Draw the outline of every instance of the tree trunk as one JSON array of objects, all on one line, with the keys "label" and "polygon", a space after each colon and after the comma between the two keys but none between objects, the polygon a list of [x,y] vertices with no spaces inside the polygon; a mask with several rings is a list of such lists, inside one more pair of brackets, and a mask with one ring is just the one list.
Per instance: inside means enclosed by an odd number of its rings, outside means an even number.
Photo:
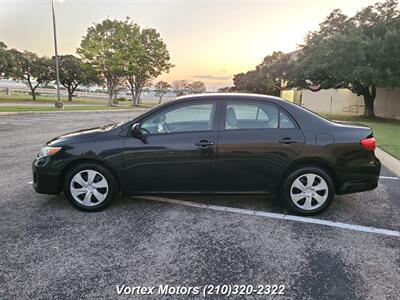
[{"label": "tree trunk", "polygon": [[31,86],[30,86],[32,98],[34,100],[36,100],[36,97],[35,88],[34,88]]},{"label": "tree trunk", "polygon": [[131,80],[128,79],[130,78],[127,79],[128,83],[126,85],[130,91],[131,93],[132,102],[132,106],[135,106],[136,102],[135,104],[136,95],[134,86]]},{"label": "tree trunk", "polygon": [[374,102],[371,96],[365,94],[363,95],[365,104],[364,116],[367,117],[373,117],[375,116],[374,111]]},{"label": "tree trunk", "polygon": [[33,101],[34,100],[36,100],[36,96],[35,92],[36,88],[38,85],[37,85],[34,87],[31,82],[29,74],[27,77],[24,77],[23,82],[30,88]]},{"label": "tree trunk", "polygon": [[126,84],[132,94],[132,105],[136,105],[140,104],[140,100],[141,92],[145,82],[139,83],[135,82],[134,79],[128,77],[127,80],[128,83]]},{"label": "tree trunk", "polygon": [[132,97],[132,105],[138,105],[139,103],[140,92],[136,91],[136,89],[132,90],[131,89]]},{"label": "tree trunk", "polygon": [[113,78],[107,78],[107,84],[106,82],[107,87],[108,97],[108,106],[112,106],[113,104],[113,98],[115,90],[115,85],[113,81]]},{"label": "tree trunk", "polygon": [[113,89],[109,89],[108,94],[108,106],[112,106],[113,104],[113,93],[114,95]]},{"label": "tree trunk", "polygon": [[365,105],[364,116],[370,118],[375,117],[374,110],[374,102],[376,95],[376,86],[374,85],[371,86],[371,92],[369,88],[367,88],[363,95]]},{"label": "tree trunk", "polygon": [[159,100],[159,104],[161,104],[163,95],[160,95]]},{"label": "tree trunk", "polygon": [[131,91],[132,105],[133,107],[135,104],[135,97],[133,92]]},{"label": "tree trunk", "polygon": [[137,95],[136,91],[133,89],[131,89],[132,99],[132,104],[134,107],[137,103],[136,104]]},{"label": "tree trunk", "polygon": [[72,101],[73,95],[73,91],[70,89],[68,89],[68,101]]},{"label": "tree trunk", "polygon": [[138,90],[136,94],[136,102],[138,106],[140,103],[141,90]]},{"label": "tree trunk", "polygon": [[120,82],[121,77],[119,77],[116,75],[110,74],[112,75],[106,76],[106,82],[108,97],[108,106],[113,106],[113,102],[115,94],[116,93],[118,93],[118,86]]}]

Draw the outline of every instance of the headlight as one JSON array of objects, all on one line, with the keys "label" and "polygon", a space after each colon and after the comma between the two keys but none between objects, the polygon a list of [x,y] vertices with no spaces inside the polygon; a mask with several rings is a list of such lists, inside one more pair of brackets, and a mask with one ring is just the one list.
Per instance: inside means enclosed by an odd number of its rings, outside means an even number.
[{"label": "headlight", "polygon": [[40,158],[53,155],[60,151],[63,148],[61,147],[50,147],[46,146],[48,147],[43,147],[40,151],[37,157],[37,159],[41,159]]}]

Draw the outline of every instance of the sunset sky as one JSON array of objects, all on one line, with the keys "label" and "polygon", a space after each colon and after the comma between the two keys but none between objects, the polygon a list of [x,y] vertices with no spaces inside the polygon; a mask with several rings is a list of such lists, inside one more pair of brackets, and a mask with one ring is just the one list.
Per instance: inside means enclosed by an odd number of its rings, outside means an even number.
[{"label": "sunset sky", "polygon": [[[217,1],[205,0],[189,1],[169,1],[87,0],[65,0],[56,2],[57,28],[60,54],[74,53],[88,27],[107,18],[125,19],[128,15],[142,27],[153,27],[158,30],[166,43],[171,55],[171,61],[175,66],[169,74],[163,75],[158,78],[170,81],[178,79],[201,80],[205,82],[209,90],[214,90],[219,87],[230,85],[232,77],[235,73],[248,71],[274,50],[288,52],[296,50],[308,31],[317,29],[319,23],[335,8],[340,8],[345,14],[352,15],[362,8],[377,1],[361,0],[340,0],[310,1],[301,0]],[[10,48],[33,51],[42,55],[52,55],[54,50],[53,46],[51,10],[51,0],[0,0],[0,40],[4,41]]]}]

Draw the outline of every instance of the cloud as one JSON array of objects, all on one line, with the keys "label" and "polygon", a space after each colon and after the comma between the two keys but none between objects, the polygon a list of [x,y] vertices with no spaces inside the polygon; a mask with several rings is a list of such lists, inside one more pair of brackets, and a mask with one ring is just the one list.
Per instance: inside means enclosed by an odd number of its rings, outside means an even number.
[{"label": "cloud", "polygon": [[227,80],[232,78],[232,76],[231,75],[227,76],[222,76],[206,75],[193,75],[195,76],[191,76],[194,78],[210,80]]}]

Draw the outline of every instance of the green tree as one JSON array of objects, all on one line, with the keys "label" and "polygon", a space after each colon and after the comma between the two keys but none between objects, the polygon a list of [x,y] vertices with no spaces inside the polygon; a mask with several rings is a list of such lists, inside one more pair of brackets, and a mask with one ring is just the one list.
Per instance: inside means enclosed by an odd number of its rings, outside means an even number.
[{"label": "green tree", "polygon": [[163,102],[162,101],[162,97],[168,92],[171,87],[171,85],[167,82],[163,81],[159,81],[154,85],[155,91],[155,95],[159,97],[159,103]]},{"label": "green tree", "polygon": [[130,24],[129,36],[125,50],[125,58],[124,60],[126,72],[125,76],[127,85],[132,94],[132,104],[135,105],[139,104],[142,90],[150,80],[159,76],[164,72],[168,72],[173,66],[170,62],[170,57],[166,45],[157,31],[152,28],[147,28],[142,30],[135,24]]},{"label": "green tree", "polygon": [[176,80],[172,82],[172,89],[174,94],[179,97],[180,96],[187,94],[188,94],[189,90],[189,87],[190,83],[186,80]]},{"label": "green tree", "polygon": [[189,93],[193,94],[197,94],[204,93],[206,91],[206,87],[204,83],[205,82],[199,81],[194,81],[189,84],[188,89]]},{"label": "green tree", "polygon": [[7,49],[7,48],[6,44],[0,41],[0,79],[5,78],[6,78],[9,76],[10,68],[11,70],[12,58],[11,54]]},{"label": "green tree", "polygon": [[205,93],[206,89],[204,82],[200,81],[177,80],[176,80],[172,82],[172,90],[178,97],[183,95]]},{"label": "green tree", "polygon": [[222,87],[217,90],[217,92],[222,93],[226,93],[234,91],[233,87],[229,86],[225,86],[227,87]]},{"label": "green tree", "polygon": [[376,95],[376,86],[391,87],[400,85],[400,12],[397,0],[388,0],[364,8],[353,17],[347,17],[338,10],[334,10],[320,25],[319,30],[309,33],[306,37],[302,53],[299,57],[290,84],[305,87],[311,83],[324,89],[333,88],[348,88],[354,93],[364,98],[365,108],[364,116],[374,117],[374,102]]},{"label": "green tree", "polygon": [[283,81],[285,81],[293,68],[293,61],[289,55],[282,52],[273,52],[272,55],[266,56],[262,62],[253,70],[243,73],[235,74],[233,80],[235,86],[231,89],[238,91],[279,96]]},{"label": "green tree", "polygon": [[86,36],[84,36],[81,42],[80,47],[77,51],[82,58],[84,62],[90,64],[96,71],[99,74],[100,78],[106,85],[109,98],[108,105],[112,105],[116,89],[123,83],[123,79],[125,75],[124,49],[127,45],[129,26],[127,21],[110,20],[108,19],[100,23],[88,28]]},{"label": "green tree", "polygon": [[92,66],[84,63],[77,57],[72,55],[59,56],[59,69],[60,83],[67,89],[68,93],[68,100],[71,101],[74,93],[78,86],[82,85],[101,84],[98,75]]},{"label": "green tree", "polygon": [[133,104],[138,104],[142,90],[151,79],[157,77],[163,72],[168,72],[172,66],[169,62],[170,58],[165,44],[156,30],[151,28],[141,30],[139,26],[128,18],[124,21],[112,20],[105,20],[101,23],[89,28],[86,35],[83,39],[78,52],[86,63],[90,63],[94,67],[106,84],[109,96],[109,104],[112,104],[113,97],[117,89],[125,83],[131,92]]},{"label": "green tree", "polygon": [[236,91],[241,92],[261,94],[271,94],[271,83],[264,78],[259,70],[252,70],[245,73],[239,73],[234,75],[233,80],[234,85],[233,89]]},{"label": "green tree", "polygon": [[52,66],[52,62],[49,58],[45,57],[40,57],[36,54],[28,51],[21,52],[15,49],[11,49],[10,53],[12,56],[12,68],[10,71],[10,77],[16,80],[20,80],[24,83],[29,87],[31,91],[32,99],[35,100],[36,98],[36,90],[40,85],[51,81]]}]

